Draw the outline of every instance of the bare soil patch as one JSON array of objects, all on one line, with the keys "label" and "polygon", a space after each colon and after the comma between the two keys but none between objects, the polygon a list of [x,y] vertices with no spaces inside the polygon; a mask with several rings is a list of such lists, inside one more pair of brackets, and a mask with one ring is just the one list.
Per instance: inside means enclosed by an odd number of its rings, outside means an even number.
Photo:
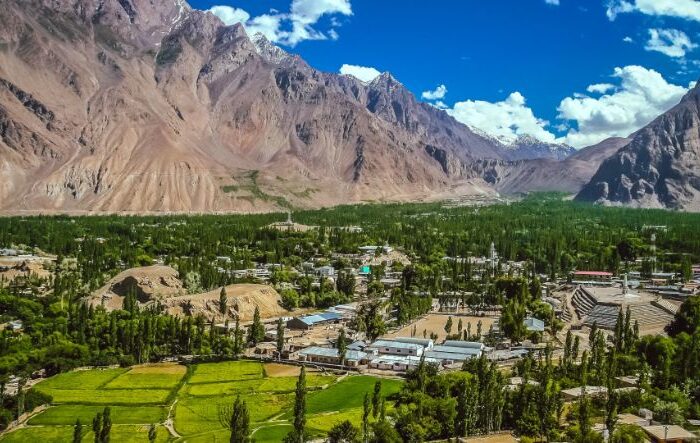
[{"label": "bare soil patch", "polygon": [[389,338],[398,337],[410,337],[415,325],[416,333],[416,337],[422,338],[424,329],[426,332],[426,337],[430,337],[431,333],[436,333],[438,337],[438,341],[444,340],[447,335],[444,328],[450,316],[452,318],[453,325],[451,331],[452,334],[457,333],[460,318],[463,326],[462,331],[467,330],[469,322],[471,325],[471,334],[476,335],[478,322],[481,321],[482,325],[481,331],[483,335],[487,333],[490,327],[496,319],[492,317],[487,317],[467,316],[452,314],[429,314],[415,322],[403,327],[397,331],[392,332],[384,336]]}]

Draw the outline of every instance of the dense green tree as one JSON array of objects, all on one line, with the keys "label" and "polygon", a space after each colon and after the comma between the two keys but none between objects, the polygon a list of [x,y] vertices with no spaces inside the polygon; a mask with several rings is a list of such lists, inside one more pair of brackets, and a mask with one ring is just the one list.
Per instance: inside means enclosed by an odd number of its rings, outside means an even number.
[{"label": "dense green tree", "polygon": [[626,424],[621,424],[615,428],[615,431],[612,435],[610,439],[610,443],[637,443],[646,441],[648,437],[646,433],[639,426]]},{"label": "dense green tree", "polygon": [[359,443],[361,440],[359,436],[360,432],[350,421],[346,420],[333,426],[328,434],[328,439],[329,443]]}]

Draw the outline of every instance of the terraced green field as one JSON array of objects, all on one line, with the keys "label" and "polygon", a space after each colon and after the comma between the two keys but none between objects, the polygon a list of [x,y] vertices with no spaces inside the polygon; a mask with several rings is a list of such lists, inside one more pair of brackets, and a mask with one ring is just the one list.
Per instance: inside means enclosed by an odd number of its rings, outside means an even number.
[{"label": "terraced green field", "polygon": [[[58,442],[71,441],[74,421],[79,418],[84,425],[84,442],[93,441],[90,425],[92,418],[106,406],[110,406],[113,425],[111,442],[147,442],[148,427],[155,423],[158,427],[158,442],[202,442],[227,441],[229,437],[227,426],[233,402],[238,395],[247,402],[255,442],[279,442],[291,429],[291,415],[297,378],[286,375],[277,377],[268,375],[263,364],[251,361],[229,362],[198,364],[189,368],[174,364],[145,365],[126,369],[120,368],[71,372],[54,377],[38,384],[35,389],[53,396],[53,404],[46,410],[30,418],[24,427],[0,436],[0,443],[29,441]],[[360,425],[364,395],[372,392],[377,379],[366,376],[338,376],[329,374],[307,373],[307,430],[311,436],[323,436],[337,423],[348,420]],[[383,379],[382,392],[387,396],[399,391],[402,381]],[[281,374],[278,367],[271,374]]]}]

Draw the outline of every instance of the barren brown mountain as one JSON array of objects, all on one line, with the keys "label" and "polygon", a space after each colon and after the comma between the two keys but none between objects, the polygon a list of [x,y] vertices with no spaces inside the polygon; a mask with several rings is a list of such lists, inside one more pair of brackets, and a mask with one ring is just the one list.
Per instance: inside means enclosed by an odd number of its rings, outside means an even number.
[{"label": "barren brown mountain", "polygon": [[621,148],[630,143],[630,139],[624,138],[610,138],[596,145],[585,148],[568,157],[561,161],[547,158],[531,159],[513,161],[493,160],[481,160],[472,165],[474,170],[478,172],[481,176],[499,192],[505,194],[519,194],[531,192],[549,192],[554,191],[572,193],[577,193],[593,176],[603,161],[614,154]]},{"label": "barren brown mountain", "polygon": [[257,211],[290,206],[307,207],[355,201],[423,199],[460,193],[493,193],[469,166],[476,159],[508,159],[507,152],[435,108],[420,102],[388,73],[367,84],[351,77],[319,72],[258,36],[252,41],[240,25],[226,27],[212,14],[194,10],[180,0],[7,0],[0,11],[0,181],[0,208],[6,212],[39,211]]},{"label": "barren brown mountain", "polygon": [[631,142],[612,156],[604,161],[596,173],[578,195],[576,199],[607,204],[700,211],[700,135],[698,131],[700,124],[700,86],[695,86],[682,100],[678,105],[645,127],[635,133]]}]

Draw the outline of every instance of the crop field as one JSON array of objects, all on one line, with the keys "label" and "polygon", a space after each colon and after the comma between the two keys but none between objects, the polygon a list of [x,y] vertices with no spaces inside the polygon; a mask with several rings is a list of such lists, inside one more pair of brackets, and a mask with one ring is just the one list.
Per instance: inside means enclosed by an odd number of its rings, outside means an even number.
[{"label": "crop field", "polygon": [[[174,364],[143,365],[130,368],[84,370],[61,374],[39,383],[34,389],[53,396],[52,406],[31,417],[23,427],[0,436],[0,443],[30,441],[63,442],[72,440],[73,425],[78,418],[83,424],[84,442],[93,441],[91,423],[94,416],[110,405],[113,425],[111,435],[111,442],[146,442],[150,424],[157,425],[157,442],[202,442],[225,441],[229,439],[228,423],[234,399],[238,396],[247,403],[253,437],[257,443],[280,442],[291,429],[292,412],[298,367],[247,361],[228,362],[196,364],[190,367]],[[307,372],[307,431],[312,437],[325,435],[335,424],[347,420],[360,425],[364,395],[373,391],[377,378],[352,375],[344,376]],[[401,380],[382,379],[382,392],[386,397],[399,391]]]}]

